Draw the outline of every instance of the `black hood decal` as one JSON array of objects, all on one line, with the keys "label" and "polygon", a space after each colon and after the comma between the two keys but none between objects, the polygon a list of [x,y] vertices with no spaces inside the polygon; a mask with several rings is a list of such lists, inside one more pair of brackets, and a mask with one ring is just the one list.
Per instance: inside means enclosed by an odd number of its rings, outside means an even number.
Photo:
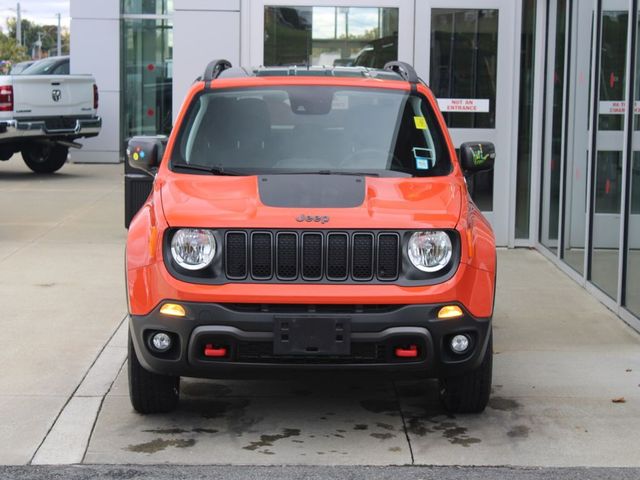
[{"label": "black hood decal", "polygon": [[362,205],[365,199],[366,182],[364,177],[347,175],[298,174],[292,175],[282,174],[284,175],[264,175],[258,177],[258,186],[261,202],[267,206],[287,208],[352,208]]}]

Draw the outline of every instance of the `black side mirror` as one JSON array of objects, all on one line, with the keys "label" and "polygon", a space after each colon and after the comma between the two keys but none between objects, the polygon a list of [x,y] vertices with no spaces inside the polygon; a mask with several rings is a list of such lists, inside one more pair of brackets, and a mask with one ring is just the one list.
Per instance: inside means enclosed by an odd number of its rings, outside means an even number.
[{"label": "black side mirror", "polygon": [[141,170],[153,176],[156,172],[162,158],[167,138],[166,136],[135,136],[130,139],[128,143],[126,152],[128,164],[132,167]]},{"label": "black side mirror", "polygon": [[460,147],[460,159],[462,170],[468,173],[472,173],[489,170],[493,169],[495,161],[495,148],[492,142],[465,142]]}]

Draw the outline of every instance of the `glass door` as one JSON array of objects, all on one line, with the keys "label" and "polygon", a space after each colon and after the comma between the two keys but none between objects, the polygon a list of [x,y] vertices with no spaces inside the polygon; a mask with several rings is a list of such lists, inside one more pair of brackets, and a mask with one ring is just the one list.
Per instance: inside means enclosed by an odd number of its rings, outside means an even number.
[{"label": "glass door", "polygon": [[601,39],[598,47],[599,69],[597,80],[597,102],[596,145],[593,168],[592,195],[593,207],[591,261],[591,281],[615,300],[618,294],[618,282],[622,204],[624,148],[625,142],[625,117],[628,89],[626,85],[628,48],[628,33],[630,17],[629,0],[603,0],[601,18]]},{"label": "glass door", "polygon": [[[567,50],[571,52],[567,61],[567,75],[568,83],[566,109],[566,128],[567,136],[564,166],[564,184],[563,201],[564,223],[561,258],[580,275],[584,276],[588,187],[588,164],[591,148],[591,105],[592,63],[591,58],[595,32],[596,5],[594,1],[572,2],[569,18],[571,26],[568,30],[569,46]],[[549,159],[545,159],[545,179],[550,178],[553,166]],[[555,248],[556,239],[542,238],[551,249]],[[566,2],[562,0],[558,3],[558,11],[566,11]],[[552,220],[558,225],[559,218],[557,213]],[[552,219],[543,218],[543,225]],[[554,104],[547,107],[554,108]]]},{"label": "glass door", "polygon": [[455,144],[470,141],[486,140],[495,143],[497,156],[494,171],[476,175],[467,179],[474,201],[492,223],[498,245],[508,245],[509,231],[511,172],[516,133],[514,126],[515,98],[515,73],[520,63],[515,59],[516,27],[521,21],[516,18],[515,3],[511,0],[433,0],[417,3],[416,8],[416,22],[429,27],[416,29],[415,64],[419,74],[427,81],[437,98]]},{"label": "glass door", "polygon": [[[635,55],[634,88],[634,102],[632,128],[632,142],[631,147],[632,151],[631,162],[627,175],[631,177],[628,183],[629,192],[627,196],[630,210],[628,229],[626,272],[626,282],[624,300],[624,306],[640,318],[640,35],[636,35]],[[640,32],[640,9],[637,13],[637,32]]]}]

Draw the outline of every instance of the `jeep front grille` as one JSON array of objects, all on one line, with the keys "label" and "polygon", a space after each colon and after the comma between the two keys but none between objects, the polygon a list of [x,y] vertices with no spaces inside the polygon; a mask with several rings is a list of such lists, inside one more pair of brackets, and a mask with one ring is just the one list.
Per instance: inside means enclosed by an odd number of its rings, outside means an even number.
[{"label": "jeep front grille", "polygon": [[225,236],[225,273],[228,279],[266,281],[270,280],[293,281],[340,282],[349,280],[358,281],[376,280],[389,281],[397,279],[399,274],[400,254],[400,236],[394,232],[377,232],[307,231],[303,232],[287,231],[228,231]]}]

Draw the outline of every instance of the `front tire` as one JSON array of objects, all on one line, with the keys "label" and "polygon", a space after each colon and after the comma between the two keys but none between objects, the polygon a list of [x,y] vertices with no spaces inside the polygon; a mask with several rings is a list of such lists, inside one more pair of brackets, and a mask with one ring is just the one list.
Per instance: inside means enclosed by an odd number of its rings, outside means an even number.
[{"label": "front tire", "polygon": [[24,146],[21,151],[24,161],[29,168],[36,173],[53,173],[61,168],[67,160],[69,148],[55,143],[47,142],[49,143],[35,143]]},{"label": "front tire", "polygon": [[128,372],[130,400],[133,407],[137,412],[142,414],[165,413],[173,411],[177,406],[179,399],[179,395],[180,377],[161,375],[150,372],[143,368],[138,359],[134,348],[130,333],[129,332],[128,353]]},{"label": "front tire", "polygon": [[490,330],[488,344],[482,361],[479,367],[472,371],[459,376],[440,379],[440,398],[443,405],[446,410],[451,413],[479,413],[483,412],[489,401],[491,391],[492,377],[492,362],[493,358],[492,335]]}]

